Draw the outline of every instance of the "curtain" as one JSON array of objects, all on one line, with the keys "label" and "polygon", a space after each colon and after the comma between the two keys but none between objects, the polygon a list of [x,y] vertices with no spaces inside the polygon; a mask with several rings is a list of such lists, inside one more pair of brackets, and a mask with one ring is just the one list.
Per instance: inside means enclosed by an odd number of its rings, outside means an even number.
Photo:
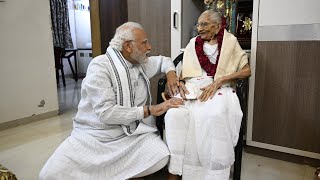
[{"label": "curtain", "polygon": [[53,39],[54,47],[57,48],[73,48],[73,46],[70,29],[68,11],[68,4],[67,0],[50,0],[51,15],[52,25]]}]

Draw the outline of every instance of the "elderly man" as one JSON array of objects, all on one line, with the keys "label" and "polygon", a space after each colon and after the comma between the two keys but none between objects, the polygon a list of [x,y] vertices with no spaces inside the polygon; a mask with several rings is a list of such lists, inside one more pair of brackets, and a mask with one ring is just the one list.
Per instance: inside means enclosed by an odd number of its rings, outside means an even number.
[{"label": "elderly man", "polygon": [[242,116],[243,115],[240,106],[239,101],[235,92],[235,85],[234,81],[239,78],[244,78],[249,77],[251,73],[246,54],[241,48],[235,37],[224,29],[224,24],[218,12],[207,10],[199,17],[197,26],[199,35],[191,40],[185,49],[183,60],[181,77],[180,92],[179,96],[189,100],[184,103],[185,105],[168,111],[165,116],[166,134],[166,138],[171,155],[169,166],[170,179],[177,179],[179,174],[183,179],[220,180],[225,180],[229,179],[230,167],[234,161],[234,152],[233,148],[237,144]]},{"label": "elderly man", "polygon": [[177,84],[178,80],[171,59],[162,56],[152,57],[146,57],[151,49],[147,36],[140,24],[128,22],[118,27],[106,53],[93,59],[88,68],[86,76],[82,83],[81,92],[81,100],[73,124],[74,128],[71,134],[57,149],[44,166],[40,173],[40,179],[85,179],[100,180],[113,179],[117,180],[142,177],[158,171],[168,163],[169,153],[167,146],[158,135],[153,116],[161,115],[170,108],[175,108],[182,104],[182,100],[175,99],[156,105],[151,105],[151,99],[149,78],[162,72],[166,73],[168,78],[170,91],[174,94],[178,89]]}]

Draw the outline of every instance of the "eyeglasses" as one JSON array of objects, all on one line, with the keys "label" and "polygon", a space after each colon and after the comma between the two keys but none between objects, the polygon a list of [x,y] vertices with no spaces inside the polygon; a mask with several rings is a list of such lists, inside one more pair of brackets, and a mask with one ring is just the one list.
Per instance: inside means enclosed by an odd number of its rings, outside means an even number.
[{"label": "eyeglasses", "polygon": [[197,23],[196,26],[197,28],[202,27],[203,28],[207,28],[210,23],[206,22],[199,22],[201,23]]}]

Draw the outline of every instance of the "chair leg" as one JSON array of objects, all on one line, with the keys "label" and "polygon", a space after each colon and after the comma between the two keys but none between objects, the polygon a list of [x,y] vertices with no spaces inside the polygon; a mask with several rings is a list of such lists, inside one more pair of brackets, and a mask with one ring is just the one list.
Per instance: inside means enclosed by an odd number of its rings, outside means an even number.
[{"label": "chair leg", "polygon": [[59,71],[56,67],[56,81],[58,85],[59,83]]},{"label": "chair leg", "polygon": [[64,74],[63,65],[61,65],[61,73],[63,82],[63,86],[66,86],[65,78]]},{"label": "chair leg", "polygon": [[77,59],[77,55],[75,51],[74,57],[75,69],[75,80],[77,83],[78,79],[78,70]]},{"label": "chair leg", "polygon": [[239,139],[237,144],[235,148],[235,156],[234,169],[233,180],[240,180],[241,178],[241,169],[242,159],[243,143],[243,129],[241,125],[239,136]]},{"label": "chair leg", "polygon": [[73,75],[73,76],[75,80],[75,72],[71,63],[71,62],[70,58],[67,58],[69,65]]}]

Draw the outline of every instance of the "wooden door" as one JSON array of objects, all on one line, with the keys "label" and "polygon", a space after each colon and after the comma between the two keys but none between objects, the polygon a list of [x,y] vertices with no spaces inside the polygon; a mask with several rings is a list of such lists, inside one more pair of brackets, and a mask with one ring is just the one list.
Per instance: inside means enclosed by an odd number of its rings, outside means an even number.
[{"label": "wooden door", "polygon": [[128,11],[127,0],[90,0],[90,4],[91,10],[90,9],[91,21],[92,44],[93,52],[93,57],[105,53],[106,49],[109,45],[110,41],[114,35],[116,28],[122,24],[128,21]]}]

